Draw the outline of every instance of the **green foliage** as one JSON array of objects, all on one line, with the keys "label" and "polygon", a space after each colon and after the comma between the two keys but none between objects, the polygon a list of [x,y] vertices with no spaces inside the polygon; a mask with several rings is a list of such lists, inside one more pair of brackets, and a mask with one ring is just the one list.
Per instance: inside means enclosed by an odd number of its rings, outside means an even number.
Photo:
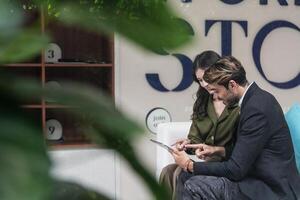
[{"label": "green foliage", "polygon": [[[138,159],[131,143],[135,137],[143,132],[142,128],[117,110],[112,103],[111,99],[92,88],[74,84],[58,89],[49,89],[41,88],[40,83],[20,77],[10,76],[0,70],[0,125],[1,129],[0,138],[0,148],[1,152],[0,159],[0,199],[10,200],[69,199],[81,200],[96,199],[101,199],[105,200],[109,198],[75,184],[56,181],[49,174],[50,164],[41,130],[40,124],[20,108],[20,99],[30,99],[51,98],[60,104],[70,106],[75,109],[68,109],[72,115],[77,116],[85,127],[86,133],[95,143],[114,149],[127,160],[129,164],[144,181],[151,191],[156,199],[169,199],[168,195],[155,179],[145,168]],[[115,32],[140,45],[150,50],[163,52],[163,48],[174,48],[180,46],[190,39],[190,29],[177,20],[175,15],[167,6],[164,0],[63,0],[28,0],[22,3],[17,0],[2,0],[0,4],[0,64],[16,62],[31,58],[45,47],[49,40],[47,36],[40,34],[40,30],[35,27],[40,22],[34,22],[32,27],[24,26],[24,11],[29,12],[45,11],[51,19],[59,20],[63,23],[75,25],[95,31]]]},{"label": "green foliage", "polygon": [[71,114],[81,119],[84,115],[84,121],[80,120],[83,124],[87,134],[95,143],[115,150],[128,161],[130,166],[138,173],[152,191],[155,196],[159,199],[168,199],[168,194],[164,191],[162,187],[158,185],[155,179],[145,168],[138,159],[130,142],[135,137],[139,135],[143,132],[142,128],[126,117],[120,112],[116,110],[110,99],[93,88],[81,85],[64,83],[64,87],[57,89],[43,89],[35,82],[28,80],[23,80],[19,79],[14,82],[11,78],[9,89],[17,97],[21,99],[31,99],[34,97],[39,97],[43,96],[44,98],[55,99],[55,102],[61,105],[67,105],[72,107],[75,109],[67,109]]},{"label": "green foliage", "polygon": [[67,200],[65,199],[74,200],[110,200],[110,198],[91,190],[86,189],[79,185],[74,183],[66,182],[61,182],[56,182],[54,187],[56,192],[55,193],[53,199],[58,200]]},{"label": "green foliage", "polygon": [[9,0],[4,0],[0,2],[0,55],[0,63],[5,63],[18,62],[35,55],[40,52],[42,48],[48,41],[47,37],[42,35],[41,34],[40,30],[34,27],[30,27],[27,29],[22,28],[23,16],[22,8],[16,2]]},{"label": "green foliage", "polygon": [[10,37],[7,43],[3,44],[1,49],[0,52],[0,61],[2,64],[5,63],[10,63],[22,61],[29,57],[32,57],[41,51],[41,50],[48,42],[48,38],[40,33],[40,30],[36,29],[31,29],[33,30],[23,30],[19,32],[17,34]]},{"label": "green foliage", "polygon": [[44,0],[44,7],[48,8],[50,16],[54,16],[61,21],[68,24],[75,24],[94,31],[116,32],[122,35],[141,46],[156,52],[162,48],[171,49],[175,48],[185,43],[191,39],[190,29],[187,27],[182,25],[177,19],[178,18],[167,6],[165,1],[161,0],[99,0],[95,1],[85,0],[66,0],[62,1],[58,0]]},{"label": "green foliage", "polygon": [[52,180],[49,176],[50,162],[48,158],[44,144],[44,139],[41,133],[41,127],[29,116],[20,108],[16,97],[7,85],[10,84],[11,79],[3,75],[1,70],[0,93],[1,97],[0,116],[0,125],[1,129],[0,140],[0,164],[0,199],[11,200],[23,199],[24,200],[34,200],[47,199],[52,190]]}]

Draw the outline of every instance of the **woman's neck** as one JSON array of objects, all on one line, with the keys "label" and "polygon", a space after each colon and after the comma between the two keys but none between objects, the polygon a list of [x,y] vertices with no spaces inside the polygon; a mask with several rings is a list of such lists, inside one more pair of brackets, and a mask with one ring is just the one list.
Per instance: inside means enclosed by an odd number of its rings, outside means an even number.
[{"label": "woman's neck", "polygon": [[226,106],[224,105],[223,101],[217,98],[213,95],[213,104],[215,112],[218,118],[220,117]]}]

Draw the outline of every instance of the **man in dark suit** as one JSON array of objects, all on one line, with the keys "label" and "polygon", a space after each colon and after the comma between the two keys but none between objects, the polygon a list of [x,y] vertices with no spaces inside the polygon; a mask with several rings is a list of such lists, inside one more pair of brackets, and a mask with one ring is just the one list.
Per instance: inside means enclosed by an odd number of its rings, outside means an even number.
[{"label": "man in dark suit", "polygon": [[[267,92],[261,89],[254,83],[249,84],[246,78],[246,73],[240,62],[233,57],[228,56],[222,58],[209,69],[205,72],[204,79],[209,85],[210,89],[226,104],[234,103],[238,101],[241,108],[240,115],[240,120],[236,136],[236,142],[230,157],[227,161],[221,162],[194,162],[189,159],[184,151],[180,151],[174,150],[173,156],[177,164],[182,167],[185,171],[180,174],[177,187],[179,199],[229,199],[278,200],[276,199],[293,200],[300,199],[300,178],[296,168],[294,153],[290,133],[281,108],[274,96]],[[217,154],[225,156],[230,153],[221,147],[215,147],[202,144],[186,145],[190,148],[196,148],[196,154],[203,158]]]}]

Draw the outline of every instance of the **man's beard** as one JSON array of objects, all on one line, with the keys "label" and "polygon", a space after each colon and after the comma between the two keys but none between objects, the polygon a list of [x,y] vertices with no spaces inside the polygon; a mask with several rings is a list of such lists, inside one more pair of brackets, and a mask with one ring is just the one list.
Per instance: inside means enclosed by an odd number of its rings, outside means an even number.
[{"label": "man's beard", "polygon": [[240,98],[237,96],[231,95],[229,98],[228,97],[224,103],[229,107],[233,106],[238,103]]}]

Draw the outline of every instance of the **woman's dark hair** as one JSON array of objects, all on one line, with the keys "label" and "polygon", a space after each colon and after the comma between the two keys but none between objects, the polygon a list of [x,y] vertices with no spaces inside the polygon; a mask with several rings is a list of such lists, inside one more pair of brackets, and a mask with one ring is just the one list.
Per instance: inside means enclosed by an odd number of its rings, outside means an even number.
[{"label": "woman's dark hair", "polygon": [[195,82],[199,84],[199,87],[197,92],[196,95],[197,98],[193,106],[193,110],[192,119],[196,119],[200,117],[203,117],[207,115],[207,106],[209,98],[209,94],[205,88],[201,87],[198,80],[196,76],[196,71],[199,69],[205,70],[212,66],[212,65],[220,59],[220,57],[216,52],[212,51],[205,51],[196,56],[193,63],[193,78]]}]

